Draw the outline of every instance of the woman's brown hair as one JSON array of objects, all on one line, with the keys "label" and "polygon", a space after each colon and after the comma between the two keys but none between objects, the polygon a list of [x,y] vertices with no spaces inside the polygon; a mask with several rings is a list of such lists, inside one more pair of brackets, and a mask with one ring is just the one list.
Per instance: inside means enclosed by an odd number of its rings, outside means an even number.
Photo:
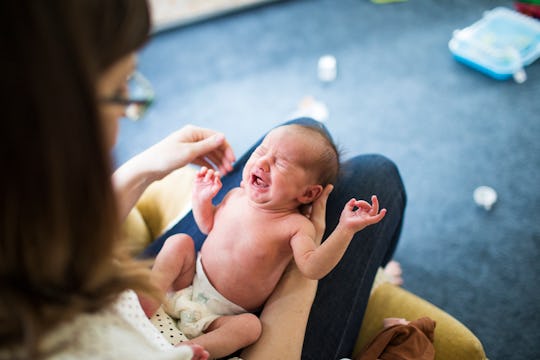
[{"label": "woman's brown hair", "polygon": [[104,136],[96,96],[96,84],[100,74],[121,59],[139,48],[147,39],[150,27],[149,13],[145,0],[19,0],[0,2],[0,44],[3,93],[0,126],[2,137],[1,163],[3,175],[0,184],[2,195],[0,202],[0,355],[10,352],[24,358],[37,358],[39,354],[39,341],[49,330],[81,313],[97,311],[116,299],[119,293],[129,288],[147,291],[152,289],[148,282],[148,270],[118,251],[118,216],[110,178],[112,170],[111,157]]}]

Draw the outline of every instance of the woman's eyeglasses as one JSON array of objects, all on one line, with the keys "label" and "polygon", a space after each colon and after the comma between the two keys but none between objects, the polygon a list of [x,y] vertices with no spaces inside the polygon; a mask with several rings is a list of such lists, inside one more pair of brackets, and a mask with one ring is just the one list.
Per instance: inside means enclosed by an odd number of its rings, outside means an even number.
[{"label": "woman's eyeglasses", "polygon": [[140,119],[145,113],[154,100],[154,91],[149,81],[139,72],[134,72],[128,79],[126,84],[127,86],[127,98],[120,95],[118,95],[101,100],[108,104],[120,105],[125,107],[125,117],[131,120],[136,121]]}]

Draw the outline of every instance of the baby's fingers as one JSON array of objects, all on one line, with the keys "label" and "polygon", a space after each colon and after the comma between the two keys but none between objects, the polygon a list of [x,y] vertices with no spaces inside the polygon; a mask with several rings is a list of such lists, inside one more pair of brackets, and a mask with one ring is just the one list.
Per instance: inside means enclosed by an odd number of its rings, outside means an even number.
[{"label": "baby's fingers", "polygon": [[222,185],[221,180],[219,174],[220,173],[216,173],[216,177],[215,175],[213,182],[214,184],[219,186],[221,188]]},{"label": "baby's fingers", "polygon": [[355,212],[359,210],[368,211],[371,209],[371,205],[365,201],[363,200],[357,200],[353,198],[354,199],[349,200],[349,201],[346,205],[347,210],[352,211],[350,212]]},{"label": "baby's fingers", "polygon": [[356,204],[360,201],[358,201],[354,198],[353,198],[349,200],[346,205],[346,208],[352,211],[357,206]]},{"label": "baby's fingers", "polygon": [[383,219],[387,212],[387,210],[383,208],[378,214],[372,217],[372,219],[373,223],[377,223]]},{"label": "baby's fingers", "polygon": [[355,202],[355,206],[359,209],[366,211],[371,211],[372,207],[369,203],[363,200],[362,200]]},{"label": "baby's fingers", "polygon": [[373,216],[378,214],[379,212],[379,204],[378,199],[376,195],[372,195],[371,199],[372,203],[371,209],[369,213],[369,214]]},{"label": "baby's fingers", "polygon": [[200,178],[204,178],[206,175],[208,171],[208,168],[206,166],[202,166],[199,170],[197,174],[197,177]]},{"label": "baby's fingers", "polygon": [[215,182],[215,179],[219,179],[220,177],[220,176],[219,172],[212,169],[209,169],[206,174],[205,177],[205,181],[211,182]]},{"label": "baby's fingers", "polygon": [[208,169],[208,170],[205,174],[204,181],[208,182],[209,180],[210,182],[213,177],[214,170],[210,169]]}]

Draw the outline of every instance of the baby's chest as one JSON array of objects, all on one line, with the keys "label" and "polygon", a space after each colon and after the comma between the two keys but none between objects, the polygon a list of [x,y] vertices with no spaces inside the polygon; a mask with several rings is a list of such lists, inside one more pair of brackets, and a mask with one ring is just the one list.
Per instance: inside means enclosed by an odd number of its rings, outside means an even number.
[{"label": "baby's chest", "polygon": [[261,246],[275,246],[288,245],[291,237],[297,230],[297,225],[292,222],[288,219],[274,218],[255,213],[251,211],[246,211],[237,213],[233,216],[231,212],[223,212],[218,220],[216,224],[222,234],[227,234],[230,239],[234,239],[235,242],[246,243]]}]

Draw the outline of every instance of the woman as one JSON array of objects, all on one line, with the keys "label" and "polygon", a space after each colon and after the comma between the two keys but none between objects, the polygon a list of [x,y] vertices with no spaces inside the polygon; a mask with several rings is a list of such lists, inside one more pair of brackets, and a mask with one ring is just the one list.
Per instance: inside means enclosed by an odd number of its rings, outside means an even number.
[{"label": "woman", "polygon": [[[231,171],[234,154],[222,134],[188,125],[125,164],[109,179],[112,171],[110,152],[116,138],[119,117],[123,115],[127,105],[145,105],[140,101],[130,101],[125,82],[136,67],[134,53],[146,41],[149,30],[148,9],[144,0],[58,0],[40,1],[1,2],[3,86],[3,120],[1,124],[3,139],[2,163],[4,167],[0,253],[0,358],[111,358],[204,359],[208,355],[197,346],[169,347],[141,315],[133,290],[155,294],[146,265],[129,258],[117,242],[119,225],[148,184],[189,163],[204,165],[208,157],[224,173]],[[391,163],[380,157],[352,159],[347,167],[351,172],[333,192],[328,207],[329,214],[342,206],[338,201],[352,192],[346,182],[358,175],[368,194],[377,193],[389,211],[385,225],[373,229],[369,241],[362,239],[346,253],[342,267],[321,281],[307,327],[303,357],[329,359],[345,354],[356,336],[376,268],[391,254],[399,233],[404,203],[404,193],[398,173]],[[289,309],[299,309],[307,321],[310,299],[305,293],[314,294],[316,284],[302,280],[293,267],[261,315],[270,326],[256,346],[247,352],[246,358],[264,359],[268,353],[301,352],[305,324],[291,325]],[[326,198],[314,204],[314,211],[324,211]],[[383,175],[385,179],[383,192],[377,185]],[[377,169],[377,177],[365,175],[373,169]],[[322,342],[327,350],[316,355]],[[343,288],[355,288],[355,293],[343,292]],[[339,313],[328,311],[338,303]],[[327,231],[335,225],[330,216]],[[246,155],[234,169],[241,168]],[[236,181],[232,171],[230,185]],[[346,317],[342,316],[345,311],[353,311]],[[187,217],[179,226],[191,220]]]},{"label": "woman", "polygon": [[[4,93],[2,131],[3,136],[2,164],[5,175],[2,182],[2,221],[0,243],[0,358],[18,359],[99,358],[205,359],[208,354],[198,346],[172,347],[159,341],[161,334],[146,327],[147,320],[137,312],[137,298],[128,288],[154,294],[146,265],[127,258],[117,242],[120,217],[137,197],[151,177],[155,179],[204,155],[208,155],[224,166],[230,166],[232,151],[223,136],[207,130],[187,126],[148,153],[162,161],[142,164],[141,171],[129,181],[117,183],[117,189],[122,195],[117,202],[111,181],[111,149],[115,141],[119,118],[124,114],[126,80],[136,67],[134,53],[147,39],[150,25],[147,6],[144,0],[87,0],[2,2],[0,12],[2,28],[2,65],[6,72],[3,83]],[[158,157],[160,151],[167,153],[169,157]]]}]

